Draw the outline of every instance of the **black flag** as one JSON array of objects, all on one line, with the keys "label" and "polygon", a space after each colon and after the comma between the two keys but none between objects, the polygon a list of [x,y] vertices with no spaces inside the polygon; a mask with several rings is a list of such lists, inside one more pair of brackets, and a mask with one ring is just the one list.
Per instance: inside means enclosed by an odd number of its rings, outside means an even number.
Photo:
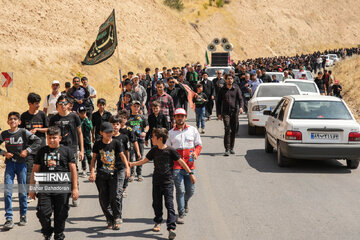
[{"label": "black flag", "polygon": [[113,11],[106,21],[100,26],[98,35],[96,39],[92,45],[85,58],[82,62],[83,65],[93,65],[97,64],[106,60],[112,56],[117,46],[117,35],[115,17],[115,9]]}]

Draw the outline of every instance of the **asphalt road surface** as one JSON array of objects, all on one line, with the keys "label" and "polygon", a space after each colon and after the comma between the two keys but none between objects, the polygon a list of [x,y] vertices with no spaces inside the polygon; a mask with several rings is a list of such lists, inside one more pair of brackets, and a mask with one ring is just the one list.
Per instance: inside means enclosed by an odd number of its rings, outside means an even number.
[{"label": "asphalt road surface", "polygon": [[[177,226],[177,239],[209,240],[214,239],[287,239],[360,239],[360,185],[359,170],[347,170],[344,161],[298,161],[292,168],[279,168],[276,164],[276,153],[266,154],[264,150],[264,139],[262,135],[247,136],[247,120],[243,116],[240,121],[239,135],[236,141],[236,154],[229,157],[223,157],[223,123],[214,119],[206,123],[206,134],[202,136],[203,148],[201,156],[197,161],[197,177],[196,192],[190,203],[190,211],[185,219],[185,224]],[[144,182],[129,183],[128,196],[124,201],[123,213],[124,221],[120,231],[105,230],[106,223],[100,208],[95,184],[89,183],[86,178],[81,178],[80,189],[80,206],[70,209],[65,232],[67,239],[113,239],[121,237],[125,239],[167,239],[166,224],[163,224],[160,233],[151,232],[153,215],[151,192],[151,185],[153,165],[149,163],[143,167]],[[24,227],[15,226],[13,230],[6,232],[0,232],[0,239],[41,239],[40,224],[36,216],[36,202],[31,202],[28,211],[28,225]],[[15,222],[19,222],[18,201],[17,196],[13,205]],[[4,215],[4,202],[1,195],[0,210]],[[189,120],[190,124],[195,125],[193,113]]]}]

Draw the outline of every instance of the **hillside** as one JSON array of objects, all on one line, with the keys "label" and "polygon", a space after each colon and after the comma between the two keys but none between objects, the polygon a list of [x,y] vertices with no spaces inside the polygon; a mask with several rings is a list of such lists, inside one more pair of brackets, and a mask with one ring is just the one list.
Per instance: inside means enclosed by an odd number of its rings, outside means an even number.
[{"label": "hillside", "polygon": [[[286,55],[322,49],[357,45],[360,34],[359,23],[360,0],[352,1],[318,1],[310,0],[301,2],[293,0],[243,0],[233,1],[222,8],[203,6],[209,1],[201,0],[184,0],[185,9],[181,12],[166,7],[161,0],[135,0],[129,1],[107,0],[64,0],[60,1],[40,0],[17,1],[13,0],[0,0],[3,10],[0,16],[0,70],[14,72],[15,82],[14,87],[9,90],[10,97],[5,97],[3,88],[0,98],[0,128],[6,128],[6,114],[11,110],[24,111],[27,107],[26,96],[29,91],[39,92],[43,98],[50,92],[50,83],[54,78],[63,83],[70,80],[79,71],[83,73],[90,79],[90,83],[98,90],[98,97],[106,97],[113,106],[118,96],[118,67],[124,71],[142,71],[146,67],[182,65],[187,62],[204,61],[204,52],[207,45],[214,37],[227,37],[234,45],[235,49],[231,56],[236,59],[261,56]],[[110,13],[115,7],[119,42],[119,55],[115,54],[110,60],[95,66],[84,66],[80,64],[97,33],[98,28]]]},{"label": "hillside", "polygon": [[360,100],[359,96],[360,82],[360,56],[354,56],[356,57],[349,58],[341,62],[334,67],[333,72],[335,79],[339,80],[340,84],[343,88],[343,92],[342,94],[344,99],[351,109],[353,113],[358,120],[360,119]]}]

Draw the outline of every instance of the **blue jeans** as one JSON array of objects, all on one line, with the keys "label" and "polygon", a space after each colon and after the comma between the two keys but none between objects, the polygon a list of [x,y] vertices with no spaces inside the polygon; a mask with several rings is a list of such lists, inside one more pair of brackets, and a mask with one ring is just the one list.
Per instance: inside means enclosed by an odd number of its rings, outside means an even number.
[{"label": "blue jeans", "polygon": [[16,173],[18,184],[19,197],[20,211],[20,216],[26,216],[27,210],[27,199],[26,182],[26,178],[27,170],[26,163],[17,163],[10,161],[6,162],[5,177],[5,181],[4,179],[5,187],[4,195],[5,205],[5,219],[12,219],[13,215],[12,208],[12,194],[15,175]]},{"label": "blue jeans", "polygon": [[197,107],[195,108],[196,118],[196,122],[197,128],[200,128],[200,124],[201,124],[201,128],[205,129],[205,106],[203,107]]},{"label": "blue jeans", "polygon": [[[195,184],[192,184],[190,179],[190,175],[183,169],[177,169],[173,170],[174,181],[176,190],[176,197],[178,208],[178,212],[179,216],[181,216],[185,215],[185,205],[193,195],[195,191]],[[191,171],[195,173],[195,172],[196,171],[192,170]]]}]

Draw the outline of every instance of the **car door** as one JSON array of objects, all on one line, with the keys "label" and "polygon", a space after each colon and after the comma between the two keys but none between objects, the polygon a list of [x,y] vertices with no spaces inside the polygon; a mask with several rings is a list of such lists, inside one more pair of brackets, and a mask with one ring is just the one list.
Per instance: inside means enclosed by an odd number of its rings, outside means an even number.
[{"label": "car door", "polygon": [[277,123],[277,119],[280,111],[284,102],[284,99],[281,99],[280,101],[271,114],[271,115],[268,120],[268,128],[266,129],[268,133],[268,138],[271,143],[275,145],[277,140],[276,141],[275,132],[277,129],[276,130],[275,126]]},{"label": "car door", "polygon": [[285,126],[285,116],[286,110],[289,104],[289,99],[285,99],[279,110],[279,113],[274,123],[274,136],[276,139],[283,140],[284,136]]}]

